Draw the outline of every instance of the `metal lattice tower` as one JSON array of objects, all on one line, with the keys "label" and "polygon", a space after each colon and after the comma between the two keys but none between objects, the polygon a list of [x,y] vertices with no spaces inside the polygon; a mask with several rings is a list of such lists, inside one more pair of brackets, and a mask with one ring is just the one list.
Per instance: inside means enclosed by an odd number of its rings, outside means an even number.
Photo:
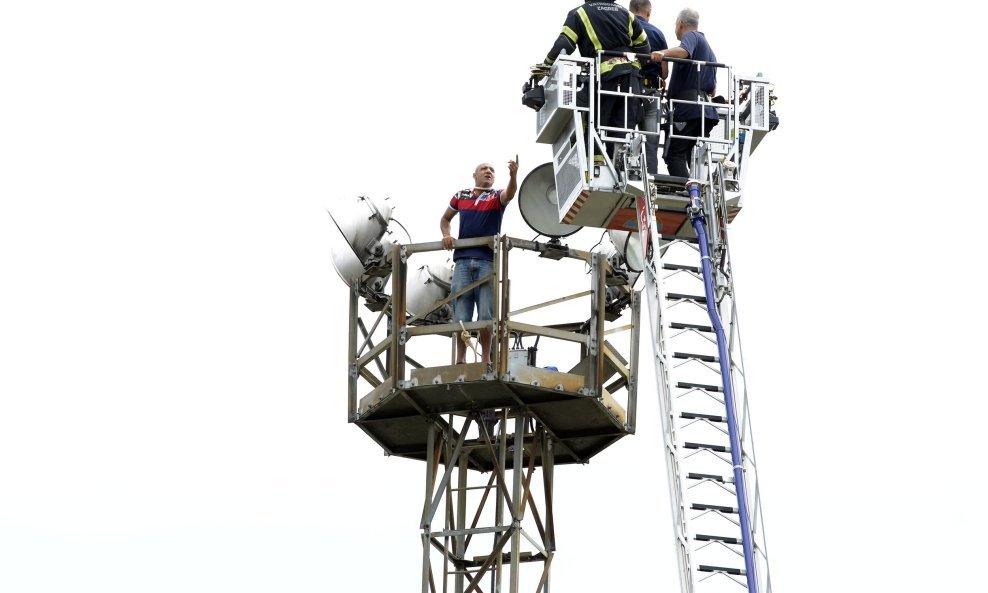
[{"label": "metal lattice tower", "polygon": [[[493,275],[478,282],[492,282],[497,296],[493,322],[464,323],[466,331],[493,324],[496,343],[492,369],[481,363],[458,364],[419,362],[439,351],[425,338],[447,339],[463,330],[454,323],[423,323],[428,312],[405,312],[406,272],[413,255],[441,249],[441,243],[395,246],[381,273],[390,273],[393,293],[384,299],[363,299],[357,289],[352,290],[350,308],[350,418],[389,454],[425,461],[425,487],[421,519],[422,557],[421,591],[468,593],[472,591],[548,591],[551,564],[556,548],[553,511],[555,466],[584,463],[635,429],[639,300],[628,284],[628,277],[613,270],[605,255],[506,237],[490,237],[470,241],[495,246],[497,266]],[[527,252],[537,265],[556,267],[573,264],[590,267],[588,290],[511,309],[511,296],[524,284],[520,273],[507,280],[508,263]],[[511,347],[527,336],[558,343],[553,361],[570,361],[565,372],[533,365],[533,350]],[[550,309],[562,306],[584,312],[568,322],[551,324],[528,322],[525,317],[544,318]],[[371,390],[358,399],[361,385]],[[363,322],[369,312],[377,318]]]}]

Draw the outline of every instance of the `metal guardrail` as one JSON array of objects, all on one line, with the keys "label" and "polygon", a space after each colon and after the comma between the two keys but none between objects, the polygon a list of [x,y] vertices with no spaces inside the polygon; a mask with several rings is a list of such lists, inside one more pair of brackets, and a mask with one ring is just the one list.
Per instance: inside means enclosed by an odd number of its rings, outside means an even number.
[{"label": "metal guardrail", "polygon": [[[495,252],[495,267],[491,275],[438,302],[429,310],[410,315],[406,310],[408,262],[417,254],[445,250],[441,241],[393,246],[385,261],[391,268],[392,292],[368,329],[361,316],[360,296],[356,290],[351,290],[349,317],[349,357],[348,410],[350,422],[358,419],[358,393],[363,381],[374,391],[399,389],[406,378],[406,365],[421,367],[414,359],[416,347],[409,345],[413,338],[431,335],[454,336],[464,329],[473,332],[490,327],[495,340],[492,349],[492,366],[498,378],[508,374],[508,358],[511,338],[537,337],[580,345],[580,358],[573,360],[573,368],[586,368],[585,387],[588,395],[602,397],[606,368],[618,368],[618,378],[608,386],[616,390],[627,389],[627,398],[622,403],[626,408],[629,428],[634,431],[637,390],[636,386],[639,301],[632,298],[632,323],[607,322],[606,290],[613,281],[612,269],[605,255],[504,236],[492,236],[456,241],[456,247],[490,245]],[[577,260],[590,266],[590,288],[584,291],[552,298],[511,310],[512,285],[538,281],[530,267],[523,268],[508,282],[510,253],[514,250],[541,255],[551,252],[551,257],[538,257],[539,265],[553,265],[563,260]],[[421,323],[426,315],[465,292],[485,282],[494,284],[493,320],[459,323]],[[519,317],[544,315],[546,310],[568,307],[579,301],[587,302],[586,315],[566,328],[520,320]],[[628,333],[630,362],[626,367],[605,340],[621,333]],[[385,328],[385,335],[375,338]]]}]

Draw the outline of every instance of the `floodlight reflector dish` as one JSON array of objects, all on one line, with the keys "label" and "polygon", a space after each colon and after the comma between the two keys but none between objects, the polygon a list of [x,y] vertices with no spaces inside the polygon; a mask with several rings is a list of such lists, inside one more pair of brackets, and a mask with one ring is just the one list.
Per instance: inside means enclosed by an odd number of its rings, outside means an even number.
[{"label": "floodlight reflector dish", "polygon": [[519,193],[519,209],[525,222],[534,230],[542,235],[553,238],[566,237],[579,231],[582,226],[561,223],[552,163],[545,163],[532,170],[523,181]]},{"label": "floodlight reflector dish", "polygon": [[357,257],[352,248],[347,242],[341,231],[334,225],[330,241],[332,262],[337,273],[346,284],[353,286],[358,283],[364,270],[363,264]]},{"label": "floodlight reflector dish", "polygon": [[[444,263],[440,262],[428,263],[411,272],[407,283],[406,304],[406,311],[412,315],[420,315],[430,310],[439,302],[449,296],[453,272],[452,263],[448,258]],[[449,313],[443,316],[442,309],[436,312],[441,317],[449,318]]]},{"label": "floodlight reflector dish", "polygon": [[634,272],[643,272],[644,266],[641,250],[640,235],[637,231],[629,232],[623,231],[609,230],[608,235],[629,271]]},{"label": "floodlight reflector dish", "polygon": [[329,211],[331,217],[359,260],[363,262],[374,254],[375,247],[384,235],[391,219],[392,205],[389,197],[383,200],[362,196],[338,201]]},{"label": "floodlight reflector dish", "polygon": [[335,228],[331,240],[331,249],[334,267],[339,275],[347,284],[352,286],[359,281],[367,261],[373,257],[383,255],[381,240],[388,230],[388,225],[391,219],[392,207],[389,197],[382,200],[361,196],[361,197],[338,200],[327,210]]}]

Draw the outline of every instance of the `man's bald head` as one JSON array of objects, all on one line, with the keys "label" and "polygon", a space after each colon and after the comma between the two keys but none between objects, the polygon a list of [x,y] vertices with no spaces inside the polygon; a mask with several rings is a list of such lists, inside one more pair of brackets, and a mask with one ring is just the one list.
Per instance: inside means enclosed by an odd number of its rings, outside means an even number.
[{"label": "man's bald head", "polygon": [[488,163],[482,163],[476,166],[473,176],[475,183],[475,187],[483,189],[489,189],[493,187],[494,179],[494,169],[492,165]]}]

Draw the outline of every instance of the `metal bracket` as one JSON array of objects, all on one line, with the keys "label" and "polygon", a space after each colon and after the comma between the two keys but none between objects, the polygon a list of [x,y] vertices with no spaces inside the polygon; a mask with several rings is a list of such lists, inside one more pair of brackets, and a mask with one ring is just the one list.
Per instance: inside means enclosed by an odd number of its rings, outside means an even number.
[{"label": "metal bracket", "polygon": [[535,243],[538,247],[540,257],[558,261],[570,253],[569,247],[563,244],[557,239],[553,239],[546,243]]}]

